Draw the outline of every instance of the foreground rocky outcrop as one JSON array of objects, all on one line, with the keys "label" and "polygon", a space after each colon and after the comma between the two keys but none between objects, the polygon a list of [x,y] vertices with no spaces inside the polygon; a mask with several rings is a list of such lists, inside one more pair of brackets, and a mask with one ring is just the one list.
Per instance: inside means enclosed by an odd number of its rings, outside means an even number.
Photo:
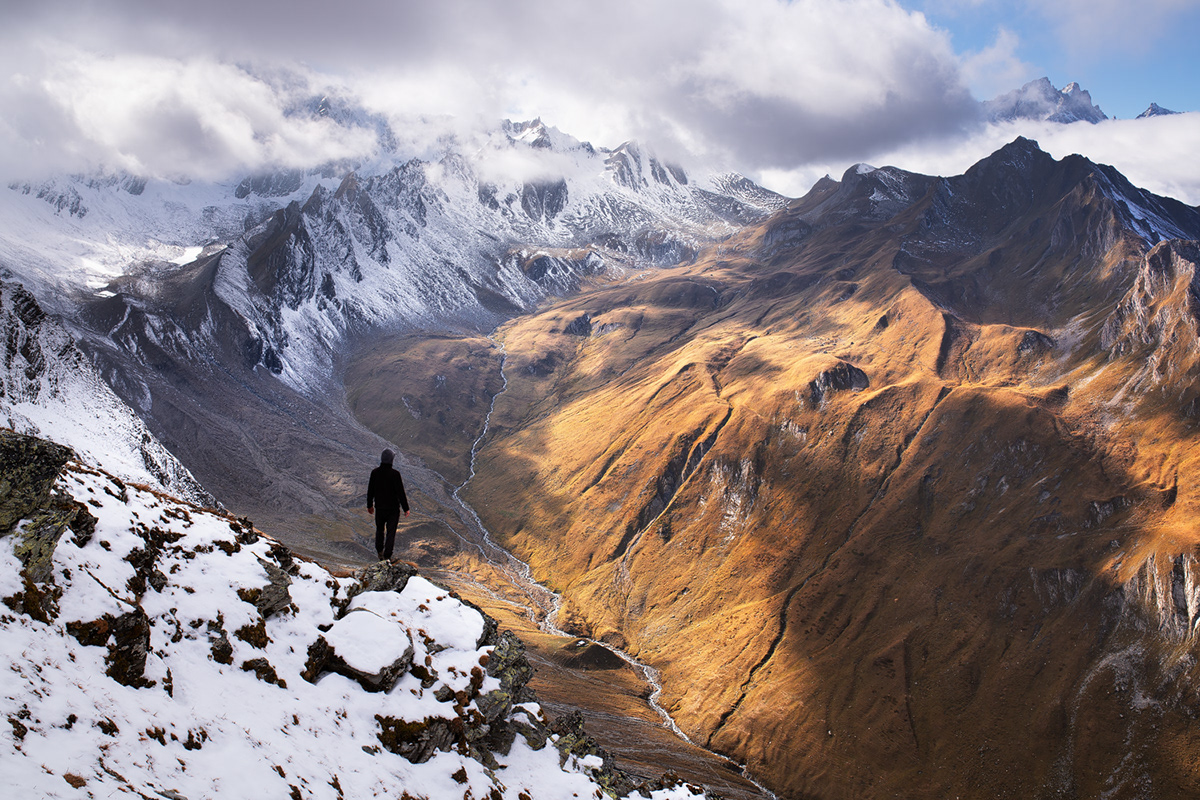
[{"label": "foreground rocky outcrop", "polygon": [[377,564],[342,578],[296,556],[243,519],[191,505],[80,464],[65,447],[0,429],[0,652],[7,681],[1,704],[0,751],[7,788],[15,797],[56,796],[70,786],[100,797],[116,791],[173,798],[226,796],[439,798],[453,796],[504,798],[634,796],[664,799],[704,794],[679,782],[640,786],[619,771],[573,719],[549,721],[526,686],[532,672],[520,642],[479,611],[401,565]]}]

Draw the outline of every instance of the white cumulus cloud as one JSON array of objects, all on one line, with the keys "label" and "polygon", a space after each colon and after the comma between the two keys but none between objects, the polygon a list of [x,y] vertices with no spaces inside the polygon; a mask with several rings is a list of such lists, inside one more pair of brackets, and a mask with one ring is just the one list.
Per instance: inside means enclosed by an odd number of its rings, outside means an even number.
[{"label": "white cumulus cloud", "polygon": [[440,3],[351,0],[336,5],[312,0],[164,4],[142,0],[114,0],[102,9],[81,0],[65,0],[19,10],[0,36],[9,70],[0,87],[7,113],[1,134],[18,164],[93,161],[145,172],[233,172],[254,164],[297,164],[370,148],[343,127],[285,115],[296,88],[261,77],[274,64],[344,85],[365,102],[389,114],[444,114],[467,118],[539,115],[575,135],[612,145],[636,137],[656,140],[661,149],[697,150],[745,169],[786,165],[821,154],[849,156],[859,148],[897,142],[963,121],[970,102],[947,38],[919,15],[886,0],[692,0],[688,3],[617,0],[597,4],[452,0]]}]

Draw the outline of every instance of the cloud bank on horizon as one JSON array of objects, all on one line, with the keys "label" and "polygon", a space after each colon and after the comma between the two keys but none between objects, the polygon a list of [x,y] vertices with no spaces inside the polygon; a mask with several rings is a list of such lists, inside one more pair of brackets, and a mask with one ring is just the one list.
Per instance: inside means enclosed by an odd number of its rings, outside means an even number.
[{"label": "cloud bank on horizon", "polygon": [[[955,50],[955,34],[933,21],[1001,5],[995,0],[928,0],[925,13],[888,0],[727,0],[570,2],[459,0],[429,3],[412,0],[266,0],[222,0],[166,6],[154,0],[112,0],[101,8],[85,0],[53,1],[5,10],[0,42],[0,177],[11,180],[67,171],[121,170],[145,176],[226,179],[272,167],[309,167],[335,160],[369,160],[381,145],[372,126],[304,113],[316,96],[343,94],[394,125],[402,152],[422,153],[430,136],[495,120],[539,117],[574,136],[608,147],[636,137],[668,157],[735,169],[785,194],[801,194],[820,176],[863,161],[937,174],[955,174],[1017,135],[1031,136],[1058,158],[1073,151],[1118,167],[1138,185],[1200,204],[1200,167],[1191,156],[1200,140],[1200,112],[1148,120],[1114,120],[1100,124],[986,123],[977,101],[1042,74],[1022,58],[1021,35],[1001,25],[975,50]],[[1105,41],[1106,22],[1127,24],[1128,9],[1118,2],[1089,2],[1086,16],[1077,14],[1081,0],[1058,0],[1036,5],[1066,51]],[[1147,0],[1136,34],[1151,44],[1173,17],[1196,8],[1200,0]],[[1088,86],[1101,104],[1103,87]]]}]

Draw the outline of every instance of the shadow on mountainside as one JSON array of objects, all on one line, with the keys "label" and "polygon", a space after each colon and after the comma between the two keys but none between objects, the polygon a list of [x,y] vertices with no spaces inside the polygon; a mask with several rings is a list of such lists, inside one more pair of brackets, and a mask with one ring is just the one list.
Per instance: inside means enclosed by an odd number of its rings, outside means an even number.
[{"label": "shadow on mountainside", "polygon": [[[1131,290],[1147,249],[1104,169],[1054,161],[1020,143],[998,153],[991,169],[1020,176],[986,217],[964,226],[991,183],[972,173],[941,195],[942,182],[905,184],[924,191],[882,226],[801,202],[687,268],[696,283],[720,284],[720,304],[689,319],[652,299],[675,295],[646,283],[592,293],[513,322],[501,332],[513,363],[552,364],[554,369],[511,370],[502,423],[480,453],[480,476],[472,491],[487,524],[565,592],[563,617],[576,630],[611,640],[662,670],[665,704],[689,735],[746,762],[752,772],[787,797],[1133,795],[1151,783],[1171,797],[1200,789],[1191,720],[1198,714],[1193,628],[1200,611],[1195,531],[1184,522],[1200,501],[1178,476],[1191,473],[1196,428],[1188,414],[1188,382],[1167,366],[1165,390],[1124,395],[1151,382],[1142,348],[1106,355],[1100,331],[1115,303]],[[566,341],[557,322],[585,312],[593,328],[638,314],[638,330]],[[531,499],[518,508],[497,509],[496,498],[519,491]],[[1163,344],[1197,337],[1191,322]],[[940,263],[958,271],[933,281]]]}]

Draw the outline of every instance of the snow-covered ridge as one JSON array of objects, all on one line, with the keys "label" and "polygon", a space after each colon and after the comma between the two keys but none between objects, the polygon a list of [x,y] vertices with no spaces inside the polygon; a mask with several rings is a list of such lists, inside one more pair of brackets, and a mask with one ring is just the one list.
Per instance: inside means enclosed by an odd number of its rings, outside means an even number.
[{"label": "snow-covered ridge", "polygon": [[587,263],[587,274],[671,262],[782,207],[784,199],[739,176],[718,173],[691,175],[632,141],[612,150],[593,147],[536,120],[439,140],[438,147],[415,155],[389,149],[369,163],[255,175],[222,184],[131,179],[127,176],[63,177],[38,184],[16,183],[0,193],[0,261],[53,315],[80,317],[80,305],[119,294],[154,317],[155,338],[182,344],[177,355],[196,360],[214,357],[203,331],[179,325],[173,298],[160,295],[192,267],[187,259],[225,247],[213,286],[217,296],[240,316],[266,358],[260,363],[300,392],[330,372],[332,357],[346,337],[368,329],[468,324],[485,329],[552,294],[571,290],[583,276],[559,276],[547,283],[527,276],[507,256],[515,248],[591,249],[597,255]]},{"label": "snow-covered ridge", "polygon": [[84,461],[94,466],[102,465],[127,480],[146,483],[194,502],[210,504],[215,502],[181,463],[151,433],[142,420],[111,389],[73,341],[67,330],[43,311],[33,296],[19,285],[0,281],[0,328],[6,341],[0,353],[0,425],[23,433],[52,437],[72,447]]},{"label": "snow-covered ridge", "polygon": [[116,793],[175,798],[236,797],[584,798],[623,794],[667,800],[699,794],[685,785],[636,787],[612,768],[579,730],[549,722],[523,686],[531,673],[518,641],[479,612],[403,566],[380,564],[349,577],[337,577],[256,532],[247,521],[194,506],[71,461],[65,448],[12,434],[1,434],[0,453],[9,481],[0,492],[0,639],[7,678],[0,701],[0,753],[10,794],[21,797],[107,796]]},{"label": "snow-covered ridge", "polygon": [[[727,233],[741,224],[730,213],[759,217],[782,206],[784,199],[739,176],[722,173],[687,174],[679,167],[661,160],[634,141],[611,150],[595,147],[536,120],[522,123],[503,122],[494,129],[440,139],[437,148],[407,153],[391,148],[366,163],[329,165],[309,172],[285,170],[240,177],[224,182],[148,179],[113,174],[61,176],[40,182],[17,181],[0,191],[0,266],[7,266],[20,277],[96,287],[142,263],[176,261],[189,248],[234,239],[290,203],[306,204],[319,187],[332,194],[351,172],[383,210],[401,194],[422,200],[434,213],[471,226],[457,231],[470,237],[473,228],[523,244],[555,247],[576,244],[607,222],[652,222],[702,233]],[[546,186],[563,186],[566,194],[560,207],[540,208]],[[713,206],[711,194],[738,202],[742,207]],[[613,219],[617,207],[639,219]]]}]

